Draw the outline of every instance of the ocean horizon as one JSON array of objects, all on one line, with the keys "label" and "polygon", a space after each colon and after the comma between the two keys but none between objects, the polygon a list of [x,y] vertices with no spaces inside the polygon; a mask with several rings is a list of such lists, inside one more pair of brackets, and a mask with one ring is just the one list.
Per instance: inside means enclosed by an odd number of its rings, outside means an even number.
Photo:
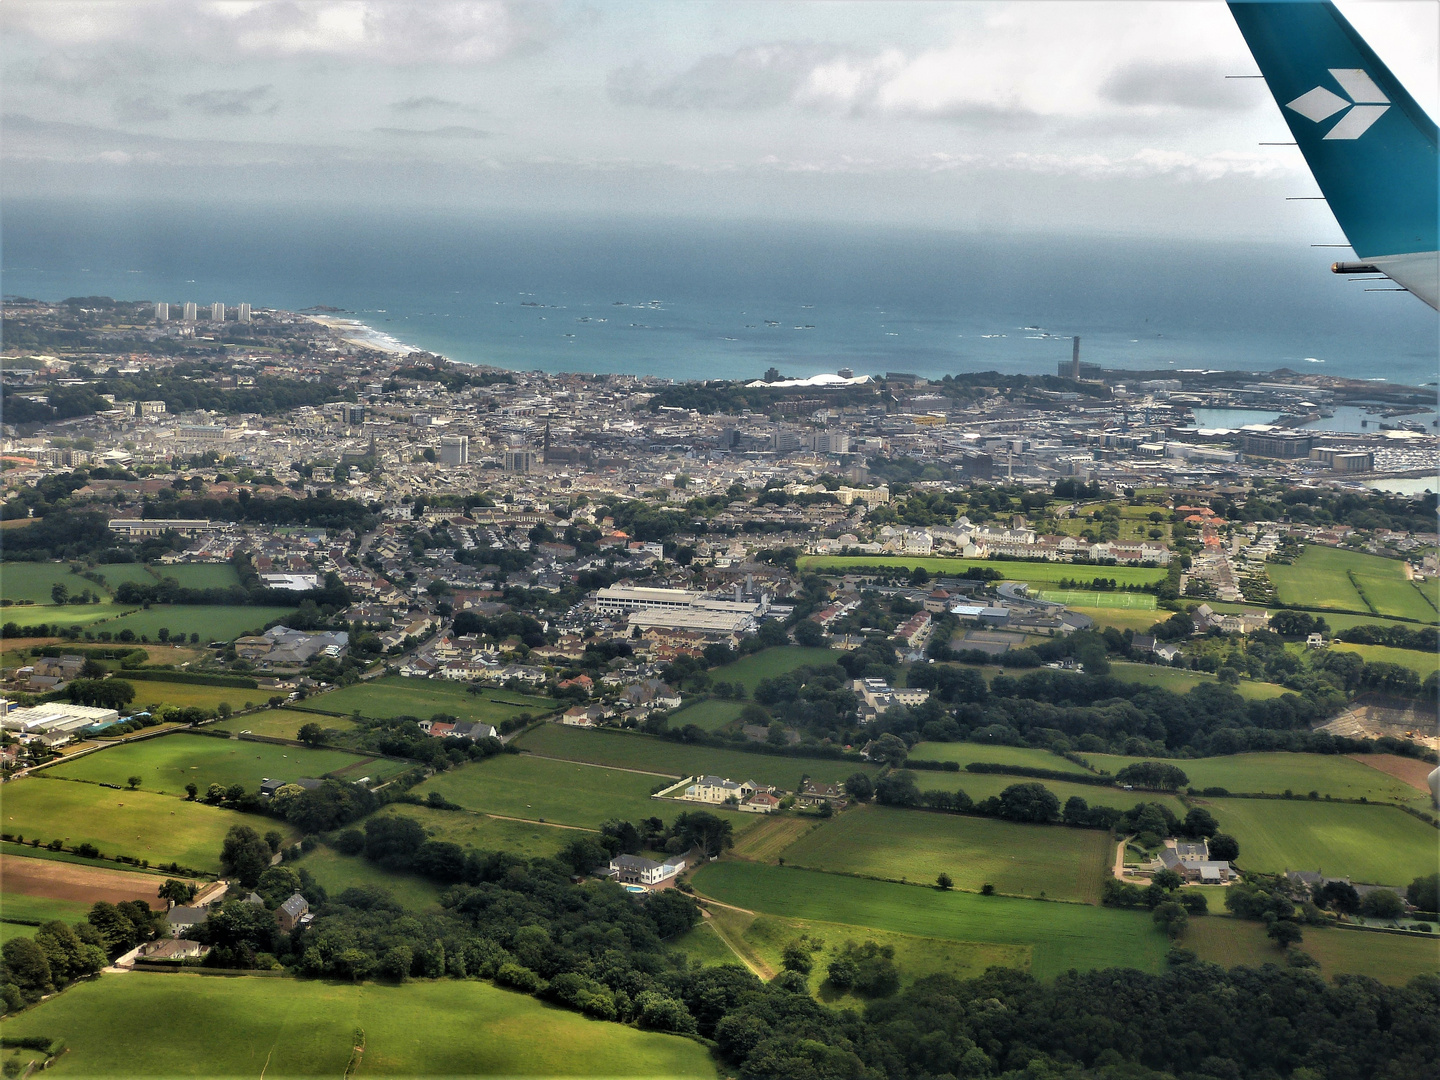
[{"label": "ocean horizon", "polygon": [[884,227],[637,219],[523,218],[412,211],[385,212],[12,200],[5,207],[2,291],[48,301],[101,294],[124,300],[239,304],[293,310],[331,307],[395,341],[464,362],[522,370],[624,373],[678,379],[752,379],[772,366],[793,377],[851,368],[858,375],[902,371],[932,378],[969,371],[1053,374],[1078,333],[1084,361],[1122,370],[1290,370],[1413,385],[1435,384],[1440,357],[1435,314],[1412,296],[1373,292],[1328,273],[1333,251],[1269,243],[1244,244],[1110,237],[1003,235]]}]

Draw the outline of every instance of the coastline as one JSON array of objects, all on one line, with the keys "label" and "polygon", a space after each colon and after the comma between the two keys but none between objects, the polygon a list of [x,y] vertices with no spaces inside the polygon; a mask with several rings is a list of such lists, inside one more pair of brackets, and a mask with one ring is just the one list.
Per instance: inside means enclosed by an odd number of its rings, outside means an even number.
[{"label": "coastline", "polygon": [[390,335],[382,332],[357,319],[342,318],[298,313],[302,317],[336,332],[345,343],[398,356],[426,351],[402,342]]}]

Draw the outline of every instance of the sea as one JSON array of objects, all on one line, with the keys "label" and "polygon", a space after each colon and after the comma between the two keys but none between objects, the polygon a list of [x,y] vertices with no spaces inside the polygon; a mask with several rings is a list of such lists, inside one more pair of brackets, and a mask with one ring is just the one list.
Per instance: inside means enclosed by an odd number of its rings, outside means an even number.
[{"label": "sea", "polygon": [[442,354],[454,360],[518,370],[623,373],[673,379],[752,379],[774,366],[790,378],[848,369],[857,374],[911,373],[933,379],[964,372],[1054,373],[1078,334],[1084,361],[1133,371],[1280,369],[1434,387],[1440,362],[1436,314],[1414,297],[1331,275],[1327,266],[1340,252],[1289,244],[966,232],[826,223],[500,215],[434,210],[31,199],[5,201],[0,284],[4,294],[49,300],[102,295],[120,299],[326,310],[363,322],[379,340]]}]

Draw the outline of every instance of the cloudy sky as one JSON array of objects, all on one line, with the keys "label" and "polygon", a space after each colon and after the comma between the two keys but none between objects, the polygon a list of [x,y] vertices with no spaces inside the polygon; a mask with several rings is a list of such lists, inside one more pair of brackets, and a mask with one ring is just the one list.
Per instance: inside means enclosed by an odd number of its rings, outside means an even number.
[{"label": "cloudy sky", "polygon": [[[1282,201],[1315,190],[1296,150],[1257,145],[1289,137],[1261,82],[1223,79],[1256,70],[1223,2],[735,2],[386,2],[382,0],[7,0],[0,10],[4,110],[0,176],[9,198],[64,196],[454,207],[475,210],[876,221],[966,228],[1316,239],[1335,230],[1322,204]],[[1347,0],[1340,7],[1432,115],[1436,115],[1439,6],[1432,0]]]}]

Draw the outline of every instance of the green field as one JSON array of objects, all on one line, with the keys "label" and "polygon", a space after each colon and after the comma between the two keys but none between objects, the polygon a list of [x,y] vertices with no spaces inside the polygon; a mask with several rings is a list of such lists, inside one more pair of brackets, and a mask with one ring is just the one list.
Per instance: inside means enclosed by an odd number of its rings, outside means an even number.
[{"label": "green field", "polygon": [[[226,588],[240,584],[239,577],[234,567],[227,563],[216,564],[194,564],[154,565],[152,573],[157,578],[174,578],[182,588],[196,589]],[[107,581],[111,576],[107,573]]]},{"label": "green field", "polygon": [[412,790],[422,797],[434,790],[469,810],[536,821],[544,821],[593,829],[612,817],[636,821],[652,816],[674,817],[673,805],[650,799],[652,789],[663,782],[663,778],[581,764],[506,754],[441,773]]},{"label": "green field", "polygon": [[334,901],[345,889],[352,887],[377,886],[385,889],[407,910],[424,911],[438,908],[442,885],[415,874],[396,872],[379,867],[360,856],[343,855],[326,846],[319,846],[291,865],[307,869],[326,890],[329,898]]},{"label": "green field", "polygon": [[[1425,794],[1398,779],[1344,756],[1277,752],[1273,753],[1253,753],[1193,759],[1177,759],[1169,762],[1184,770],[1194,788],[1221,787],[1233,793],[1256,793],[1281,794],[1288,789],[1303,797],[1313,790],[1335,798],[1412,803],[1425,798]],[[1127,765],[1150,759],[1101,754],[1085,754],[1085,758],[1095,769],[1114,774]]]},{"label": "green field", "polygon": [[[1359,931],[1305,926],[1300,948],[1319,962],[1322,975],[1329,978],[1342,973],[1363,975],[1391,985],[1404,985],[1418,975],[1433,975],[1440,966],[1440,934],[1429,940]],[[1282,958],[1266,935],[1264,923],[1215,915],[1191,920],[1181,945],[1194,950],[1200,959],[1229,967],[1240,965],[1255,967],[1265,962],[1280,963]],[[1222,910],[1219,902],[1211,899],[1211,912]]]},{"label": "green field", "polygon": [[1404,565],[1401,561],[1349,550],[1307,544],[1299,558],[1289,565],[1269,564],[1267,570],[1281,602],[1307,608],[1336,608],[1358,612],[1372,611],[1376,614],[1433,623],[1438,618],[1434,600],[1405,577]]},{"label": "green field", "polygon": [[[136,710],[165,704],[181,708],[196,707],[213,711],[223,702],[237,710],[245,708],[246,702],[256,705],[264,704],[272,692],[249,688],[215,686],[155,680],[137,680],[131,681],[136,693],[131,708]],[[125,677],[122,671],[117,677]]]},{"label": "green field", "polygon": [[802,556],[797,564],[800,571],[847,572],[852,568],[881,566],[898,571],[908,571],[921,566],[932,575],[963,577],[967,571],[978,568],[993,569],[1005,575],[1005,579],[1052,587],[1065,580],[1113,579],[1120,585],[1147,585],[1163,580],[1167,574],[1165,569],[1124,566],[1104,566],[1033,560],[1004,560],[878,556],[862,555],[858,556]]},{"label": "green field", "polygon": [[761,680],[778,676],[805,665],[824,666],[836,663],[840,653],[826,648],[810,648],[798,646],[781,646],[760,651],[729,664],[712,669],[710,673],[714,680],[743,684],[748,694],[752,694]]},{"label": "green field", "polygon": [[275,606],[179,605],[155,605],[150,608],[109,620],[92,628],[118,634],[127,628],[139,636],[147,636],[151,641],[158,640],[158,630],[162,627],[168,628],[172,635],[198,633],[202,641],[228,641],[264,627],[269,622],[286,618],[294,612],[294,608]]},{"label": "green field", "polygon": [[737,780],[750,780],[792,791],[798,788],[802,774],[824,783],[838,782],[857,772],[875,773],[876,767],[868,763],[820,758],[792,757],[677,743],[659,737],[601,730],[587,730],[548,723],[525,733],[514,742],[517,747],[531,753],[624,768],[638,769],[675,776],[714,774]]},{"label": "green field", "polygon": [[1069,605],[1070,610],[1090,617],[1098,627],[1113,626],[1120,630],[1130,629],[1138,633],[1146,633],[1156,622],[1158,613],[1154,611],[1108,608],[1089,606]]},{"label": "green field", "polygon": [[[1110,663],[1110,675],[1123,681],[1155,686],[1177,693],[1186,693],[1197,685],[1219,683],[1218,678],[1214,675],[1202,672],[1190,671],[1158,665],[1134,663],[1126,661],[1115,661]],[[1276,698],[1290,692],[1277,684],[1256,681],[1246,678],[1233,687],[1246,700],[1260,700]]]},{"label": "green field", "polygon": [[1169,943],[1153,925],[1148,914],[1094,906],[972,894],[840,876],[814,871],[729,860],[704,865],[691,879],[698,893],[750,910],[793,918],[818,919],[924,937],[971,942],[1030,947],[1033,973],[1046,979],[1072,968],[1084,970],[1123,965],[1153,972],[1160,969]]},{"label": "green field", "polygon": [[140,788],[170,794],[182,794],[187,783],[195,782],[203,793],[212,782],[227,786],[239,784],[253,793],[265,779],[295,780],[301,777],[321,778],[344,769],[347,780],[369,775],[375,780],[403,771],[406,764],[333,750],[312,749],[181,733],[114,746],[44,770],[47,776],[124,786],[132,775],[141,777]]},{"label": "green field", "polygon": [[1106,592],[1091,590],[1042,590],[1039,595],[1044,601],[1071,606],[1148,611],[1156,611],[1156,597],[1150,593]]},{"label": "green field", "polygon": [[687,706],[669,716],[672,728],[681,728],[692,724],[708,732],[714,732],[724,728],[738,719],[745,706],[743,702],[731,701],[714,698],[710,698]]},{"label": "green field", "polygon": [[949,873],[958,888],[978,892],[985,883],[993,884],[999,893],[1099,903],[1101,887],[1113,861],[1115,846],[1106,832],[1020,824],[995,819],[875,807],[850,809],[798,839],[781,854],[787,864],[821,870],[929,884],[942,872]]},{"label": "green field", "polygon": [[[351,985],[279,978],[221,978],[182,974],[134,973],[80,984],[3,1024],[4,1035],[62,1038],[69,1047],[49,1072],[75,1076],[130,1075],[155,1077],[344,1076],[361,1031],[365,1048],[353,1076],[626,1076],[715,1077],[715,1068],[704,1046],[692,1040],[589,1019],[480,981],[441,980],[400,985]],[[136,1017],[165,1017],[164,1025],[137,1023]]]},{"label": "green field", "polygon": [[19,622],[50,621],[37,609],[53,607],[51,591],[55,584],[64,584],[71,593],[77,594],[88,588],[93,592],[102,593],[106,591],[90,581],[72,573],[67,563],[6,562],[0,565],[0,598],[11,601],[30,600],[35,605],[26,605],[22,608],[3,609],[4,619],[14,618]]},{"label": "green field", "polygon": [[467,723],[487,723],[498,727],[502,722],[527,712],[538,717],[557,710],[558,703],[548,698],[489,688],[478,694],[470,693],[465,683],[389,676],[312,697],[302,704],[306,707],[346,716],[357,710],[364,717],[382,719],[405,715],[427,720],[438,713],[452,715]]},{"label": "green field", "polygon": [[[62,900],[4,891],[0,896],[0,920],[5,920],[6,925],[14,925],[14,919],[26,922],[46,922],[57,919],[72,924],[87,917],[92,905],[87,902]],[[23,932],[33,933],[35,926],[26,926]]]},{"label": "green field", "polygon": [[89,841],[107,856],[124,855],[160,863],[175,862],[204,871],[218,872],[221,843],[230,826],[244,824],[263,834],[272,829],[291,832],[283,823],[271,818],[239,813],[146,791],[116,791],[93,784],[33,777],[5,785],[3,804],[4,832],[49,840],[59,838],[72,847]]},{"label": "green field", "polygon": [[[53,852],[44,847],[35,847],[28,843],[21,844],[8,841],[0,841],[0,854],[7,857],[26,858],[69,863],[93,867],[97,865],[96,860],[88,859],[70,852],[63,851]],[[104,869],[148,875],[157,877],[157,882],[162,881],[167,875],[159,871],[123,863],[104,863]],[[7,823],[5,831],[10,832],[10,827]],[[25,835],[17,831],[16,835]]]},{"label": "green field", "polygon": [[[22,626],[47,623],[53,626],[77,626],[89,629],[101,621],[122,617],[137,610],[131,606],[103,602],[99,604],[54,606],[50,605],[35,605],[0,609],[0,621],[13,621]],[[106,622],[104,629],[110,629],[110,624]]]},{"label": "green field", "polygon": [[1024,783],[1039,783],[1056,795],[1062,805],[1073,796],[1083,797],[1090,806],[1106,806],[1127,810],[1140,802],[1161,802],[1183,819],[1186,809],[1177,797],[1153,792],[1127,791],[1115,786],[1072,783],[1050,779],[1037,780],[1029,777],[1000,774],[915,770],[916,783],[920,790],[964,791],[977,802],[992,795],[998,796],[1008,786]]},{"label": "green field", "polygon": [[404,816],[420,822],[431,839],[456,843],[465,848],[489,851],[504,850],[529,858],[551,856],[580,835],[576,830],[529,821],[516,821],[465,811],[441,811],[405,804],[391,804],[375,816]]},{"label": "green field", "polygon": [[1392,807],[1293,800],[1217,799],[1203,801],[1217,818],[1223,831],[1235,836],[1240,845],[1239,868],[1275,874],[1287,870],[1313,870],[1366,883],[1405,886],[1416,877],[1435,872],[1440,853],[1440,835],[1436,829]]},{"label": "green field", "polygon": [[[349,718],[334,717],[289,709],[267,709],[256,713],[233,717],[205,726],[205,730],[218,730],[236,732],[247,731],[256,735],[294,740],[298,738],[299,728],[308,723],[317,723],[324,729],[332,729],[339,733],[348,732],[356,726]],[[259,694],[257,701],[269,696],[269,691],[246,691],[247,694]]]},{"label": "green field", "polygon": [[[962,765],[975,762],[1048,769],[1087,774],[1083,767],[1059,755],[1046,750],[969,742],[921,742],[912,747],[909,756],[914,759],[958,762]],[[923,778],[930,775],[929,771],[917,771],[917,777],[921,778],[920,787],[925,788]]]},{"label": "green field", "polygon": [[1440,655],[1426,651],[1396,648],[1379,645],[1366,645],[1335,641],[1329,646],[1332,651],[1352,652],[1358,654],[1367,662],[1382,662],[1407,667],[1416,672],[1422,680],[1440,669]]}]

